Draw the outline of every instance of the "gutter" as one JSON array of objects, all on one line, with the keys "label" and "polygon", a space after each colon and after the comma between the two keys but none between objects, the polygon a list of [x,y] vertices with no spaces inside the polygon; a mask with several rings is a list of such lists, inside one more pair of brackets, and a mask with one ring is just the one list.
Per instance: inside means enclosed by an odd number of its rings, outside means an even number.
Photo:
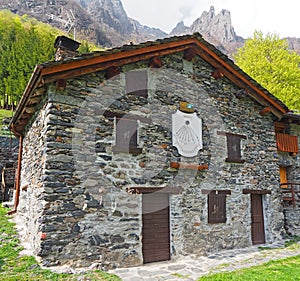
[{"label": "gutter", "polygon": [[15,188],[16,192],[15,194],[14,209],[8,212],[8,215],[11,215],[17,212],[17,208],[19,203],[20,189],[21,171],[22,161],[23,143],[23,135],[15,129],[14,125],[12,125],[11,130],[13,133],[19,137],[19,143],[18,162],[17,171],[16,175]]}]

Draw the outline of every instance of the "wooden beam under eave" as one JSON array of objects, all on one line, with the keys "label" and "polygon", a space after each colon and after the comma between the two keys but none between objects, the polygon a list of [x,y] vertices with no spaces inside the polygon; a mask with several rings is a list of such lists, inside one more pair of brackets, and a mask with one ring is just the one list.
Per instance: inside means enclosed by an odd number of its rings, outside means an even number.
[{"label": "wooden beam under eave", "polygon": [[34,97],[30,97],[29,102],[28,100],[28,105],[32,105],[37,104],[42,100],[42,96],[36,96]]},{"label": "wooden beam under eave", "polygon": [[44,72],[43,77],[43,85],[46,84],[51,83],[59,79],[66,79],[87,74],[104,70],[112,66],[120,66],[145,60],[146,64],[148,60],[154,57],[158,57],[171,54],[175,52],[180,52],[191,47],[188,45],[184,45],[170,50],[166,50],[158,51],[154,53],[147,53],[134,57],[122,58],[120,59],[114,58],[110,61],[102,62],[104,63],[95,64],[87,66],[80,66],[80,62],[78,65],[78,68],[74,68],[68,69],[64,71],[59,71],[56,73],[51,74],[47,74],[47,72]]},{"label": "wooden beam under eave", "polygon": [[40,96],[44,95],[46,91],[46,89],[42,87],[41,88],[37,88],[31,95],[31,97]]},{"label": "wooden beam under eave", "polygon": [[211,73],[213,74],[211,74],[213,78],[217,80],[218,79],[223,77],[224,75],[220,69],[216,69]]},{"label": "wooden beam under eave", "polygon": [[106,79],[109,79],[120,74],[120,67],[118,66],[113,66],[109,67],[107,70],[106,68],[106,72],[105,75]]},{"label": "wooden beam under eave", "polygon": [[36,105],[38,104],[33,104],[35,105],[26,106],[24,112],[26,114],[33,114],[36,110],[37,106]]},{"label": "wooden beam under eave", "polygon": [[57,64],[50,66],[44,67],[42,71],[42,75],[54,74],[58,72],[63,72],[82,67],[88,67],[95,64],[99,64],[121,60],[125,60],[136,57],[138,61],[142,59],[140,58],[148,59],[155,56],[165,55],[169,53],[173,53],[182,50],[182,51],[193,46],[198,39],[193,38],[190,38],[182,40],[174,41],[160,44],[156,44],[149,46],[139,47],[135,49],[126,50],[118,52],[114,52],[100,55],[94,57],[71,61],[67,63]]},{"label": "wooden beam under eave", "polygon": [[271,112],[271,108],[270,107],[266,107],[260,111],[259,113],[262,117],[263,116]]},{"label": "wooden beam under eave", "polygon": [[151,68],[161,68],[163,64],[162,61],[163,60],[159,57],[155,56],[156,57],[151,58],[148,65]]},{"label": "wooden beam under eave", "polygon": [[195,57],[197,56],[197,50],[193,47],[186,49],[184,52],[183,58],[188,61],[190,61]]},{"label": "wooden beam under eave", "polygon": [[[25,125],[28,123],[28,122],[30,118],[29,119],[29,115],[28,118],[25,118],[19,119],[17,125],[22,125],[20,126]],[[32,116],[31,114],[30,117]]]}]

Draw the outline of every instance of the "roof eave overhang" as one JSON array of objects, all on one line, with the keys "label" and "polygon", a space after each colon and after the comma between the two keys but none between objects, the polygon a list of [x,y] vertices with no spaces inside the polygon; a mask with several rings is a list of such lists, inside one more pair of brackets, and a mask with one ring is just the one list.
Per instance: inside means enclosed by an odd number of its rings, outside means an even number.
[{"label": "roof eave overhang", "polygon": [[[22,97],[15,114],[10,124],[10,127],[20,121],[31,96],[35,89],[49,83],[62,79],[66,79],[91,73],[103,70],[113,66],[119,66],[140,61],[184,51],[188,49],[193,48],[200,57],[216,68],[220,69],[225,76],[239,87],[246,90],[247,94],[265,107],[269,107],[272,113],[279,119],[288,112],[288,108],[270,97],[270,93],[261,87],[253,80],[233,63],[229,59],[225,60],[216,51],[215,47],[203,40],[200,35],[195,36],[193,35],[180,40],[168,40],[167,42],[161,41],[147,43],[141,46],[139,45],[135,48],[130,47],[128,50],[123,50],[115,52],[104,52],[96,56],[78,59],[73,59],[69,61],[56,63],[49,65],[45,64],[36,66]],[[18,127],[22,132],[24,125]]]}]

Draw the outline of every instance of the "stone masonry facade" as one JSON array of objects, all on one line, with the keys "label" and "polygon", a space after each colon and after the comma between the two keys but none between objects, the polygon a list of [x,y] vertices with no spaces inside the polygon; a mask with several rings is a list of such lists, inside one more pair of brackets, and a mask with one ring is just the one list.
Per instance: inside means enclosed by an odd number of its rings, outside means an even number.
[{"label": "stone masonry facade", "polygon": [[[142,195],[130,192],[133,188],[167,188],[170,195],[170,216],[171,258],[192,254],[204,254],[224,249],[232,249],[251,245],[251,217],[250,194],[245,194],[242,190],[263,190],[268,192],[262,194],[266,242],[271,243],[280,239],[285,235],[283,210],[279,182],[279,156],[277,152],[272,114],[260,115],[261,106],[251,99],[248,95],[226,78],[214,79],[211,75],[214,69],[198,56],[191,61],[183,60],[183,52],[162,57],[163,67],[158,69],[148,68],[148,61],[121,66],[121,73],[109,79],[105,78],[105,70],[66,80],[66,88],[60,89],[53,84],[48,84],[43,102],[28,126],[24,137],[21,182],[21,192],[18,214],[23,219],[26,232],[25,237],[30,243],[36,255],[41,257],[43,265],[48,266],[60,264],[83,267],[96,263],[103,269],[143,265],[142,242]],[[195,158],[182,157],[172,143],[172,115],[178,109],[180,101],[187,101],[193,105],[202,121],[203,147]],[[140,153],[116,152],[116,116],[137,119],[137,141]],[[226,197],[226,223],[208,223],[208,195],[203,190],[231,191]],[[126,73],[135,71],[147,76],[147,96],[139,96],[135,93],[126,92]],[[227,154],[226,136],[220,132],[242,135],[241,150],[243,163],[226,162]],[[170,167],[170,162],[193,163],[208,167],[201,170]]]}]

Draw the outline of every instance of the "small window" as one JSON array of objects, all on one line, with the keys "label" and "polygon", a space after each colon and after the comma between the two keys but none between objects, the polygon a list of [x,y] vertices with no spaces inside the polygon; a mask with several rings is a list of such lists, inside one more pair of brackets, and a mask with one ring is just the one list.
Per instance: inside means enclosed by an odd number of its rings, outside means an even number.
[{"label": "small window", "polygon": [[246,161],[242,159],[241,150],[241,140],[246,138],[247,137],[242,135],[229,133],[222,132],[218,132],[219,135],[225,135],[227,140],[227,151],[228,155],[226,159],[224,160],[227,162],[239,163],[243,163]]},{"label": "small window", "polygon": [[137,154],[141,153],[142,149],[138,147],[138,121],[135,119],[116,118],[116,134],[115,145],[113,148],[113,152],[118,153],[124,152],[125,153]]},{"label": "small window", "polygon": [[218,193],[217,191],[211,191],[208,195],[208,223],[225,223],[226,221],[226,194],[222,193]]},{"label": "small window", "polygon": [[126,93],[138,96],[146,97],[147,99],[148,93],[148,78],[147,71],[131,71],[126,73],[125,78],[126,76]]}]

